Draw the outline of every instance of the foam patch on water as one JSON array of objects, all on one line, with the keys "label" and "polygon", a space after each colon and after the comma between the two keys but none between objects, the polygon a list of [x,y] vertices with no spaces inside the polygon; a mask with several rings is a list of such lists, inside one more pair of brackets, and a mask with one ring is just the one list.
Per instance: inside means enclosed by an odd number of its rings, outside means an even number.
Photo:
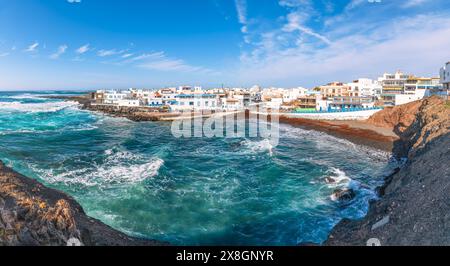
[{"label": "foam patch on water", "polygon": [[331,183],[328,185],[332,187],[337,187],[341,186],[348,187],[352,181],[352,179],[351,178],[347,176],[345,172],[337,168],[333,168],[331,169],[332,175],[329,177],[331,178],[335,181]]},{"label": "foam patch on water", "polygon": [[245,140],[241,142],[241,145],[245,148],[251,153],[257,154],[258,153],[264,153],[268,152],[271,157],[273,154],[273,146],[268,138],[263,140],[257,141]]},{"label": "foam patch on water", "polygon": [[46,112],[50,113],[53,112],[57,112],[64,109],[78,105],[78,103],[74,102],[54,102],[36,103],[32,103],[10,102],[0,102],[0,110],[10,111],[15,112],[26,112],[33,113]]},{"label": "foam patch on water", "polygon": [[157,158],[146,159],[139,155],[137,155],[124,151],[115,152],[113,149],[105,151],[106,158],[102,164],[82,169],[68,170],[70,169],[63,169],[62,173],[57,173],[52,169],[40,169],[36,166],[31,167],[34,171],[38,172],[41,177],[48,182],[53,183],[63,183],[67,185],[100,186],[102,187],[116,185],[129,184],[141,182],[147,179],[155,176],[159,174],[159,170],[164,164],[164,160]]},{"label": "foam patch on water", "polygon": [[4,98],[17,99],[45,99],[41,97],[44,95],[40,95],[28,93],[23,93],[25,94],[20,94],[11,96],[7,96]]}]

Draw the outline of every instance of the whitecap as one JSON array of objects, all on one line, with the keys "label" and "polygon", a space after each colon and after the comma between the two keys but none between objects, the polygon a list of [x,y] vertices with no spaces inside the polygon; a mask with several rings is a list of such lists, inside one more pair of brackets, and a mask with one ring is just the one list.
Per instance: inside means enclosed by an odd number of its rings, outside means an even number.
[{"label": "whitecap", "polygon": [[78,103],[74,102],[54,102],[36,103],[32,103],[10,102],[0,102],[0,110],[10,111],[15,112],[27,112],[32,113],[47,112],[52,113],[50,112],[55,112],[71,107],[78,105]]},{"label": "whitecap", "polygon": [[61,169],[57,170],[53,169],[42,169],[35,165],[29,167],[36,172],[46,181],[50,183],[62,183],[68,185],[81,185],[90,187],[93,186],[108,187],[112,185],[116,185],[138,183],[150,178],[158,175],[160,169],[164,164],[164,160],[157,157],[146,159],[139,155],[124,151],[114,152],[113,148],[104,152],[107,157],[102,164],[94,164],[90,167],[78,169]]},{"label": "whitecap", "polygon": [[337,168],[331,168],[332,175],[329,177],[335,181],[329,184],[327,184],[331,187],[345,186],[345,187],[349,186],[352,181],[352,179],[351,178],[347,176],[345,172]]},{"label": "whitecap", "polygon": [[4,98],[17,99],[45,99],[41,97],[44,95],[40,95],[28,93],[23,93],[25,94],[21,94],[9,96],[8,96]]},{"label": "whitecap", "polygon": [[268,139],[263,139],[265,140],[257,141],[245,140],[241,142],[241,145],[247,149],[250,153],[263,153],[268,152],[271,157],[273,154],[273,146],[270,140]]}]

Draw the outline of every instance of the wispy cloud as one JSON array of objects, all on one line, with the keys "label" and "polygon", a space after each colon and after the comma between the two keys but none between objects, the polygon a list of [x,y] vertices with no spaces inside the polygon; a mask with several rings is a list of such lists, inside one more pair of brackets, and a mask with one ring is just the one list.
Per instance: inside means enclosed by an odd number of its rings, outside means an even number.
[{"label": "wispy cloud", "polygon": [[[348,81],[352,79],[364,76],[374,78],[381,73],[398,69],[413,73],[421,73],[427,75],[436,75],[439,67],[446,58],[450,58],[450,37],[449,18],[445,12],[441,14],[434,13],[425,15],[418,15],[392,19],[388,21],[379,22],[375,28],[371,25],[360,31],[355,31],[350,34],[336,38],[328,45],[320,47],[299,42],[288,47],[279,46],[275,40],[278,33],[274,33],[261,45],[252,51],[243,53],[241,57],[242,66],[238,74],[243,81],[274,83],[278,82],[289,83],[298,83],[304,81],[309,81],[308,87],[335,80]],[[427,36],[427,38],[419,38],[415,36]],[[390,31],[386,32],[387,27]]]},{"label": "wispy cloud", "polygon": [[404,8],[408,8],[412,7],[419,6],[426,3],[427,2],[431,1],[429,0],[408,0],[401,6]]},{"label": "wispy cloud", "polygon": [[76,53],[82,55],[80,54],[84,54],[90,50],[90,44],[85,44],[87,45],[84,45],[80,47],[76,50]]},{"label": "wispy cloud", "polygon": [[33,52],[37,51],[38,46],[39,48],[39,43],[37,42],[34,43],[28,46],[28,48],[23,51],[27,52]]},{"label": "wispy cloud", "polygon": [[75,4],[80,3],[83,1],[81,0],[67,0],[68,3]]},{"label": "wispy cloud", "polygon": [[128,59],[122,63],[132,63],[136,66],[140,68],[156,71],[171,72],[199,73],[208,74],[216,73],[209,69],[202,67],[190,65],[181,59],[171,58],[167,57],[164,52],[160,51],[161,52],[155,52],[142,54]]},{"label": "wispy cloud", "polygon": [[103,50],[98,51],[97,55],[101,57],[105,57],[110,56],[122,54],[127,51],[123,50],[118,51],[115,49],[109,50],[105,50],[101,49]]},{"label": "wispy cloud", "polygon": [[52,59],[58,59],[61,55],[65,53],[68,48],[68,46],[66,45],[63,45],[59,46],[57,51],[49,57]]},{"label": "wispy cloud", "polygon": [[[235,0],[235,4],[237,13],[238,21],[241,25],[241,31],[243,34],[247,34],[248,33],[248,29],[247,10],[247,1],[245,0]],[[245,38],[243,39],[247,42],[249,42],[247,38]]]},{"label": "wispy cloud", "polygon": [[5,57],[11,54],[8,52],[3,52],[5,53],[0,53],[0,57]]},{"label": "wispy cloud", "polygon": [[313,31],[312,29],[302,25],[302,19],[299,13],[290,13],[288,16],[288,23],[283,27],[283,31],[289,32],[293,32],[297,30],[303,33],[314,37],[318,39],[327,44],[331,44],[331,41],[326,37],[318,33]]},{"label": "wispy cloud", "polygon": [[120,57],[124,58],[128,58],[134,55],[135,54],[129,53],[125,54],[124,54]]}]

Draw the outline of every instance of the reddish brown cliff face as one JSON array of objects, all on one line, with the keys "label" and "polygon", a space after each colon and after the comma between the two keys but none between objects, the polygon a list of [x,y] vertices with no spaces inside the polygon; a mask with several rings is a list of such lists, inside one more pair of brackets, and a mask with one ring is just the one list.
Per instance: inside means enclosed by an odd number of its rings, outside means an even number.
[{"label": "reddish brown cliff face", "polygon": [[[449,228],[450,220],[450,163],[450,135],[449,131],[450,123],[450,109],[443,100],[438,97],[431,97],[421,101],[383,111],[371,118],[371,122],[383,123],[387,126],[395,126],[394,122],[398,121],[403,124],[399,126],[400,138],[396,143],[394,153],[399,157],[408,157],[408,162],[402,168],[386,178],[386,184],[380,191],[382,199],[372,204],[368,215],[360,221],[344,220],[334,228],[325,245],[366,245],[367,241],[374,238],[378,239],[382,245],[450,245],[450,232]],[[414,120],[410,123],[410,115],[415,109]]]},{"label": "reddish brown cliff face", "polygon": [[421,101],[417,101],[411,103],[399,106],[393,107],[388,107],[369,118],[367,122],[376,126],[391,128],[398,134],[402,132],[411,125],[414,121],[417,113],[421,105]]}]

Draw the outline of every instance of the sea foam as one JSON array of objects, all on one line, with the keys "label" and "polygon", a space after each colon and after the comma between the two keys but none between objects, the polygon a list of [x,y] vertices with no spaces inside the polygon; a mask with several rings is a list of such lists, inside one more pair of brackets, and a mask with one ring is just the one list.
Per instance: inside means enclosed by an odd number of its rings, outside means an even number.
[{"label": "sea foam", "polygon": [[257,141],[245,140],[241,142],[241,145],[247,149],[250,153],[264,153],[268,152],[271,157],[273,154],[273,146],[268,138],[263,140]]},{"label": "sea foam", "polygon": [[146,159],[139,155],[133,154],[129,152],[122,151],[116,152],[112,150],[105,151],[106,159],[103,163],[80,169],[61,169],[64,171],[59,170],[58,173],[52,169],[48,170],[33,166],[33,170],[39,173],[42,178],[51,183],[62,183],[68,185],[76,184],[90,187],[91,186],[109,187],[115,185],[128,184],[141,182],[148,178],[154,177],[159,174],[159,170],[164,164],[164,160],[157,157]]},{"label": "sea foam", "polygon": [[22,103],[17,101],[15,102],[0,102],[0,110],[10,111],[15,112],[29,112],[33,113],[46,112],[56,112],[79,104],[75,102],[56,102],[34,103]]}]

